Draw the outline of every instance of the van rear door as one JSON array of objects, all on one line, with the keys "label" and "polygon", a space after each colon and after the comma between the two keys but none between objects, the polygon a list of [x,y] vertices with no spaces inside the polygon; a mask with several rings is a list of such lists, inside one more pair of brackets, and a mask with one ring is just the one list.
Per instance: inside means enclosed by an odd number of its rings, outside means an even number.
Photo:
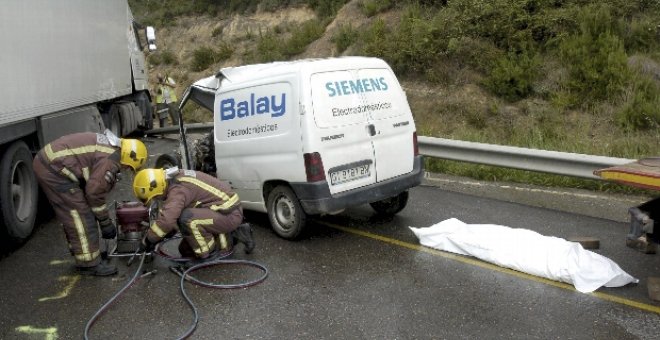
[{"label": "van rear door", "polygon": [[313,73],[310,78],[314,124],[315,131],[310,132],[310,138],[315,138],[312,144],[318,146],[316,151],[320,153],[331,193],[333,194],[376,183],[375,158],[373,146],[368,129],[368,118],[361,90],[356,81],[357,72],[352,70],[334,71]]},{"label": "van rear door", "polygon": [[377,91],[375,87],[370,91],[362,91],[364,99],[366,111],[367,127],[370,132],[375,158],[376,181],[378,182],[411,172],[414,165],[414,155],[413,134],[416,129],[406,96],[392,71],[384,68],[358,69],[358,79],[376,80],[379,87]]}]

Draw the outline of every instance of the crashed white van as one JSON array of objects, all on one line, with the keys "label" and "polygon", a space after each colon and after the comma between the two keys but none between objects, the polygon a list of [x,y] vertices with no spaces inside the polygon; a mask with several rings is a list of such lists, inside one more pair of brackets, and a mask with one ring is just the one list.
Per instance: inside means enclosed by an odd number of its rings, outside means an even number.
[{"label": "crashed white van", "polygon": [[422,157],[418,154],[416,128],[405,94],[390,67],[381,59],[361,57],[322,58],[224,68],[215,76],[197,81],[186,90],[181,106],[189,99],[214,112],[213,140],[218,178],[230,182],[240,196],[244,209],[266,212],[274,230],[281,238],[292,239],[298,237],[304,228],[308,215],[334,214],[352,206],[369,203],[377,213],[394,214],[406,207],[409,188],[419,185],[424,174]]}]

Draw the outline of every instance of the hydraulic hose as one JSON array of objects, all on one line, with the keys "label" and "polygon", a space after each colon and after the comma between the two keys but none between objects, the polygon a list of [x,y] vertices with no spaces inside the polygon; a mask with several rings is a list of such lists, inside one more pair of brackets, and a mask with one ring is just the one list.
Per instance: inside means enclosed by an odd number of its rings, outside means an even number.
[{"label": "hydraulic hose", "polygon": [[[250,287],[262,282],[268,277],[268,269],[264,266],[256,262],[247,260],[229,260],[220,258],[216,260],[191,266],[185,270],[180,267],[170,267],[170,270],[181,277],[180,284],[180,291],[183,297],[189,306],[193,314],[193,320],[190,326],[183,335],[177,338],[177,340],[187,338],[193,334],[199,322],[199,314],[196,307],[186,292],[184,282],[186,281],[204,287],[218,289],[230,289]],[[216,284],[200,280],[190,275],[193,272],[205,268],[220,265],[242,265],[256,268],[264,272],[261,276],[253,280],[245,282],[233,284]],[[140,275],[146,256],[146,252],[143,252],[140,257],[140,261],[137,270],[130,280],[97,311],[87,323],[84,332],[84,339],[88,340],[89,331],[92,326],[109,307],[114,302],[129,288],[134,284],[142,277],[151,273]],[[155,254],[162,256],[163,253],[154,251]],[[167,259],[177,259],[167,255]],[[183,262],[180,258],[178,262]]]},{"label": "hydraulic hose", "polygon": [[[181,336],[177,340],[185,339],[194,333],[199,321],[199,315],[197,309],[185,290],[184,282],[187,281],[197,285],[209,288],[222,289],[230,289],[250,287],[264,281],[268,275],[268,271],[266,267],[256,262],[245,260],[228,260],[221,259],[210,262],[198,264],[191,267],[181,272],[175,267],[169,267],[173,272],[181,276],[180,285],[180,292],[190,307],[194,317],[193,321],[189,329]],[[189,275],[191,273],[197,270],[208,267],[220,265],[234,265],[232,264],[245,265],[255,267],[259,269],[263,272],[262,276],[251,281],[235,284],[215,284],[197,279]]]},{"label": "hydraulic hose", "polygon": [[117,299],[141,277],[140,273],[142,269],[145,259],[147,253],[142,253],[139,265],[133,276],[127,283],[124,287],[123,287],[104,304],[90,319],[87,323],[84,332],[84,339],[88,340],[88,335],[89,331],[94,323],[96,322],[103,312],[105,312],[112,303]]}]

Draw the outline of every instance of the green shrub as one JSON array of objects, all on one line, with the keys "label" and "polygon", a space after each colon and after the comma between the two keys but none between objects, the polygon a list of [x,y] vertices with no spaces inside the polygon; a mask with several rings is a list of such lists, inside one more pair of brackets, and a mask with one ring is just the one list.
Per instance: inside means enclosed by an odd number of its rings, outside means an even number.
[{"label": "green shrub", "polygon": [[394,7],[394,0],[384,0],[380,1],[374,0],[363,0],[358,4],[363,13],[368,17],[372,17],[377,14],[388,10]]},{"label": "green shrub", "polygon": [[646,77],[636,77],[633,84],[632,97],[623,107],[617,116],[618,123],[626,129],[631,130],[649,130],[654,129],[660,132],[660,90],[656,84],[650,79]]},{"label": "green shrub", "polygon": [[495,66],[486,79],[484,83],[487,88],[495,94],[509,101],[516,101],[527,97],[533,93],[533,84],[537,77],[537,71],[540,65],[538,57],[534,54],[527,51],[512,52],[498,59]]},{"label": "green shrub", "polygon": [[147,58],[149,64],[156,66],[160,65],[162,62],[162,60],[160,54],[154,53],[150,54],[149,54]]},{"label": "green shrub", "polygon": [[327,18],[334,17],[341,7],[350,0],[306,0],[306,3],[313,9],[314,9],[318,17],[322,19]]},{"label": "green shrub", "polygon": [[452,38],[448,41],[447,48],[447,56],[457,61],[460,66],[465,67],[469,67],[480,72],[486,73],[494,68],[498,60],[506,54],[490,42],[486,40],[467,37],[459,37],[457,38]]},{"label": "green shrub", "polygon": [[234,51],[232,47],[233,46],[228,43],[223,41],[218,45],[218,49],[215,53],[216,61],[217,62],[223,61],[228,59],[232,56]]},{"label": "green shrub", "polygon": [[278,36],[271,32],[267,32],[261,35],[257,38],[257,42],[255,50],[246,55],[247,63],[259,63],[270,62],[280,60],[284,60],[284,56],[281,51],[283,42]]},{"label": "green shrub", "polygon": [[389,38],[391,34],[391,30],[382,19],[376,19],[371,25],[364,30],[360,36],[360,40],[362,44],[363,53],[368,56],[380,57],[389,61],[391,59],[388,51],[388,46]]},{"label": "green shrub", "polygon": [[568,37],[560,45],[560,53],[562,61],[569,71],[569,79],[566,85],[568,90],[583,98],[587,104],[596,100],[615,99],[621,94],[630,76],[627,66],[627,58],[621,39],[612,32],[613,20],[608,6],[587,6],[581,13],[580,17],[581,25],[579,34]]},{"label": "green shrub", "polygon": [[219,27],[215,27],[212,31],[211,36],[214,37],[214,38],[222,35],[224,28],[221,26],[217,26]]},{"label": "green shrub", "polygon": [[163,64],[168,65],[177,65],[178,61],[176,56],[172,51],[168,50],[163,50],[161,53],[161,60]]},{"label": "green shrub", "polygon": [[650,52],[657,51],[660,44],[658,38],[659,32],[657,17],[644,17],[642,18],[633,18],[629,25],[629,29],[624,31],[624,42],[626,50],[631,54],[635,52]]},{"label": "green shrub", "polygon": [[358,32],[349,24],[343,25],[339,27],[338,31],[334,34],[331,40],[335,45],[339,53],[343,52],[350,46],[356,42],[358,38]]},{"label": "green shrub", "polygon": [[417,6],[410,6],[403,15],[399,26],[392,30],[381,18],[376,20],[360,35],[364,54],[383,58],[388,61],[396,73],[411,75],[423,75],[435,64],[447,48],[447,40],[442,30],[437,28],[427,13]]},{"label": "green shrub", "polygon": [[190,70],[198,72],[206,69],[211,65],[227,59],[233,54],[233,50],[231,48],[229,44],[223,42],[220,46],[218,51],[212,48],[207,46],[200,47],[193,51],[191,66]]},{"label": "green shrub", "polygon": [[196,72],[203,71],[215,62],[214,58],[214,54],[215,54],[213,49],[209,47],[204,46],[200,47],[193,51],[191,70]]},{"label": "green shrub", "polygon": [[285,41],[285,43],[282,49],[282,54],[286,57],[291,57],[304,52],[306,47],[312,42],[318,39],[323,35],[325,28],[319,20],[310,20],[305,22],[301,25],[294,28],[291,33],[291,37]]}]

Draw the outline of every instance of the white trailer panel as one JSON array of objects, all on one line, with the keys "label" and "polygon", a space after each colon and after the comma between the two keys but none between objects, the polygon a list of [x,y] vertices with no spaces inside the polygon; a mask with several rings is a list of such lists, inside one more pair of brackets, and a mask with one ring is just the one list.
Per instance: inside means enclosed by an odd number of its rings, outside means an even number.
[{"label": "white trailer panel", "polygon": [[13,122],[34,118],[44,114],[126,95],[132,92],[130,57],[127,35],[131,34],[130,12],[126,1],[120,0],[3,0],[0,4],[0,45],[4,51],[0,55],[0,90],[4,98],[0,106],[0,126]]}]

